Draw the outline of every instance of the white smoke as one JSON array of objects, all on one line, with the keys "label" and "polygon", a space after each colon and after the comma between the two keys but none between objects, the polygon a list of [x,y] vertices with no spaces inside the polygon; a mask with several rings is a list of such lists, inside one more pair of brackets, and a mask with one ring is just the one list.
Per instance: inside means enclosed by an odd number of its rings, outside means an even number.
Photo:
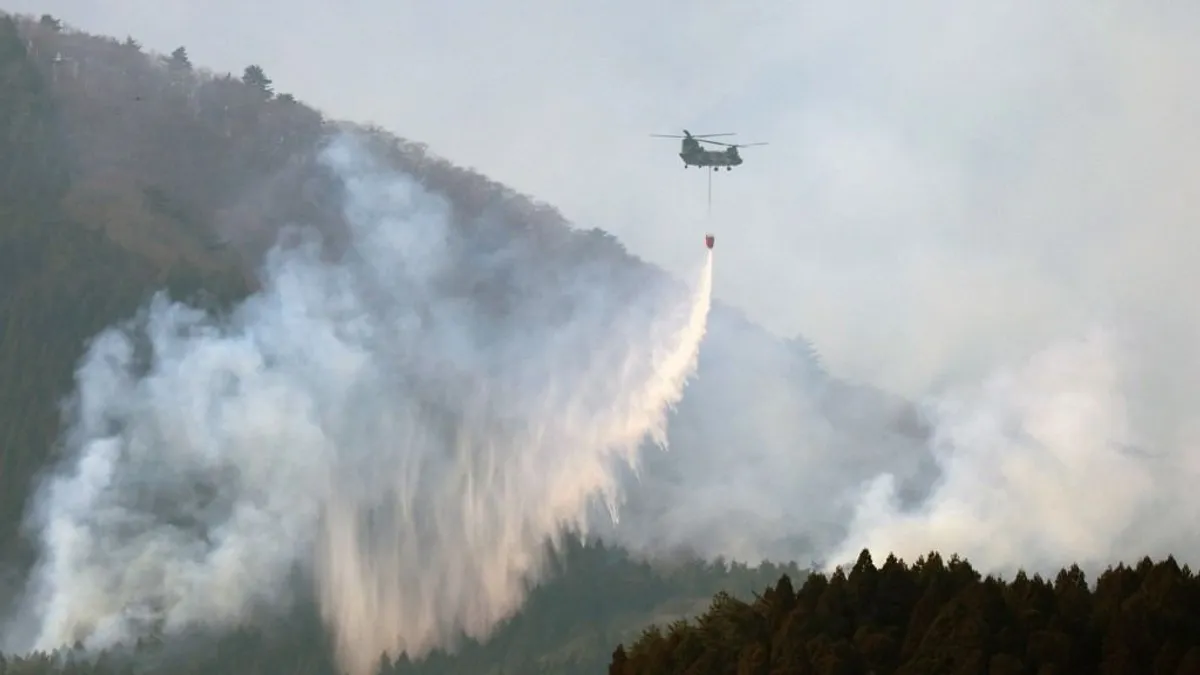
[{"label": "white smoke", "polygon": [[930,402],[936,430],[932,445],[943,474],[938,484],[922,507],[906,514],[895,506],[892,476],[883,473],[869,483],[843,548],[830,561],[844,564],[866,546],[878,558],[893,553],[910,560],[934,550],[960,553],[983,569],[1011,572],[1018,568],[1046,571],[1074,562],[1093,570],[1127,557],[1193,550],[1184,531],[1167,532],[1168,540],[1153,526],[1159,509],[1176,505],[1161,503],[1157,491],[1165,488],[1170,495],[1170,473],[1181,467],[1145,449],[1126,399],[1124,381],[1128,372],[1120,357],[1120,341],[1107,331],[1094,331],[1083,338],[1054,345],[1014,368],[999,372],[979,385],[950,391]]},{"label": "white smoke", "polygon": [[[873,404],[827,382],[790,371],[792,356],[743,344],[734,369],[702,363],[700,386],[690,389],[671,437],[679,452],[653,457],[616,535],[629,545],[652,555],[673,547],[756,562],[764,558],[823,562],[828,567],[849,563],[866,547],[879,562],[891,552],[910,561],[931,551],[962,554],[980,569],[1009,575],[1021,568],[1046,574],[1076,562],[1091,574],[1119,561],[1172,554],[1183,562],[1200,563],[1200,550],[1191,527],[1200,513],[1200,498],[1193,488],[1200,472],[1198,415],[1179,403],[1194,375],[1185,358],[1168,374],[1159,367],[1171,334],[1146,335],[1141,327],[1125,323],[1125,329],[1093,328],[1000,366],[981,381],[964,380],[932,391],[917,406],[925,431],[916,434],[886,401]],[[706,359],[722,344],[723,324],[714,317]],[[831,396],[856,415],[846,416],[827,403]],[[747,391],[762,392],[753,400],[742,398]]]},{"label": "white smoke", "polygon": [[[979,569],[1010,575],[1019,569],[1046,574],[1076,562],[1091,574],[1119,561],[1172,554],[1182,562],[1200,565],[1200,546],[1193,535],[1200,499],[1193,487],[1200,476],[1200,417],[1185,404],[1195,380],[1194,362],[1169,347],[1179,335],[1165,330],[1152,335],[1140,324],[1108,322],[1123,328],[1090,328],[1001,365],[979,381],[964,379],[929,391],[916,405],[918,424],[904,416],[903,407],[795,370],[797,358],[778,347],[732,338],[725,323],[714,316],[697,387],[690,389],[671,432],[674,453],[649,456],[647,469],[614,536],[650,556],[675,548],[757,562],[765,558],[837,565],[851,563],[865,547],[879,563],[891,552],[909,561],[931,551],[964,555]],[[1163,371],[1162,358],[1173,358],[1174,370]]]},{"label": "white smoke", "polygon": [[711,288],[711,253],[693,290],[653,283],[628,292],[608,262],[584,261],[544,279],[520,267],[512,249],[483,250],[463,229],[488,225],[455,223],[448,205],[407,177],[379,167],[353,137],[340,137],[326,149],[322,160],[343,184],[349,249],[332,262],[312,237],[273,250],[265,263],[262,289],[222,318],[157,297],[135,324],[105,332],[94,341],[77,373],[78,389],[66,440],[67,462],[38,490],[30,517],[43,546],[26,605],[38,623],[14,650],[49,649],[78,641],[99,648],[153,631],[232,626],[250,620],[258,610],[285,606],[292,572],[311,572],[344,668],[355,675],[367,673],[385,650],[418,656],[462,633],[479,638],[516,609],[542,569],[546,545],[569,528],[587,528],[587,514],[598,498],[614,508],[620,499],[618,469],[636,465],[644,439],[666,444],[666,413],[681,397],[705,332]]}]

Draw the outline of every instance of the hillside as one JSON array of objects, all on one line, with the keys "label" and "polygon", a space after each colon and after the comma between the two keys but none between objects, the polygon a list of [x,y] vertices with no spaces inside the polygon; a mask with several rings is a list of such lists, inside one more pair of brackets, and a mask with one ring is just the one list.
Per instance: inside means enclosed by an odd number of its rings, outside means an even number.
[{"label": "hillside", "polygon": [[[802,574],[794,568],[767,568],[756,574],[739,573],[734,582],[714,567],[686,566],[673,575],[654,576],[600,548],[575,548],[567,563],[596,575],[576,574],[573,582],[555,581],[538,592],[522,615],[504,627],[487,647],[470,646],[454,657],[438,654],[420,662],[380,660],[380,675],[459,673],[595,673],[607,668],[610,675],[708,673],[830,675],[912,675],[1101,673],[1107,675],[1188,675],[1200,671],[1200,582],[1191,570],[1170,558],[1115,565],[1090,582],[1078,567],[1063,568],[1052,578],[1020,573],[1010,580],[983,576],[966,560],[933,552],[909,564],[890,556],[878,566],[864,550],[854,566],[827,574]],[[140,644],[134,653],[108,652],[96,658],[68,653],[0,658],[0,674],[206,673],[259,674],[287,672],[321,675],[336,673],[323,648],[322,628],[302,614],[279,623],[270,634],[248,631],[226,636],[202,650],[195,645]],[[655,625],[624,624],[628,615],[611,611],[618,606],[635,613],[666,598],[676,598],[671,611],[648,611]],[[579,628],[576,617],[581,605],[601,610],[591,628]],[[698,590],[714,582],[723,576],[731,591],[704,598]],[[588,582],[613,572],[626,581],[616,595],[611,587]]]},{"label": "hillside", "polygon": [[[53,17],[14,17],[0,16],[0,609],[3,613],[0,673],[133,673],[337,673],[331,640],[311,587],[289,576],[304,569],[219,568],[230,586],[204,587],[195,595],[217,607],[231,597],[205,591],[262,583],[271,602],[162,638],[161,623],[141,632],[138,639],[98,653],[78,648],[17,655],[8,645],[27,644],[32,619],[18,601],[46,534],[25,518],[45,511],[36,491],[71,440],[63,418],[79,412],[76,371],[93,339],[105,328],[146,313],[147,302],[159,290],[221,315],[268,284],[272,251],[306,244],[291,228],[304,225],[322,233],[316,256],[338,261],[352,244],[345,185],[321,162],[321,149],[348,130],[364,142],[369,158],[445,200],[456,243],[482,264],[461,267],[446,282],[484,328],[517,332],[530,317],[551,324],[578,311],[558,289],[581,268],[611,306],[679,285],[602,230],[570,224],[552,207],[440,158],[424,145],[372,126],[336,121],[273,87],[267,72],[250,63],[241,74],[211,73],[190,62],[184,45],[168,55],[148,53],[136,42],[77,32]],[[619,522],[564,541],[543,581],[484,641],[467,639],[418,659],[381,660],[379,671],[391,675],[538,673],[732,673],[742,675],[896,673],[1200,673],[1200,591],[1194,574],[1171,559],[1112,568],[1091,587],[1078,568],[1066,568],[1052,580],[1020,574],[1010,581],[987,578],[948,551],[907,565],[891,557],[878,567],[865,552],[851,569],[810,575],[808,563],[841,543],[860,484],[885,473],[895,478],[901,508],[918,506],[940,476],[926,442],[930,433],[916,407],[827,372],[810,341],[772,336],[731,307],[716,305],[711,315],[696,380],[672,417],[669,452],[648,449],[640,474],[625,476],[627,497]],[[137,483],[143,476],[124,476],[148,502],[162,500],[160,518],[169,536],[133,550],[142,555],[182,532],[205,531],[170,501],[193,499],[214,511],[228,505],[207,494],[229,486]],[[163,598],[150,595],[150,602],[99,608],[99,618],[136,622]],[[154,429],[171,448],[204,429]],[[111,558],[112,567],[147,568],[158,572],[144,557]],[[462,572],[455,559],[419,563]],[[266,466],[285,483],[286,465]],[[59,524],[62,541],[81,534]],[[274,538],[254,552],[284,548]],[[112,393],[101,377],[97,397]],[[126,536],[120,521],[106,532]]]},{"label": "hillside", "polygon": [[[0,555],[0,607],[16,597],[36,551],[19,526],[43,471],[54,463],[62,431],[61,406],[73,389],[75,370],[91,339],[103,329],[134,316],[157,290],[215,310],[229,307],[259,286],[266,254],[293,225],[307,225],[324,233],[323,256],[338,257],[347,228],[339,186],[319,164],[318,151],[333,134],[351,129],[368,140],[373,155],[447,201],[458,235],[480,249],[519,251],[497,268],[464,269],[454,281],[500,321],[515,321],[570,269],[599,261],[612,298],[623,298],[673,283],[662,271],[631,255],[606,231],[571,226],[553,208],[438,157],[423,145],[377,128],[336,121],[273,88],[267,73],[250,63],[240,75],[211,73],[191,63],[183,46],[169,55],[147,54],[133,38],[121,40],[77,32],[53,17],[4,17],[0,22]],[[537,590],[527,609],[488,646],[459,657],[481,663],[544,664],[548,672],[580,672],[607,661],[611,644],[647,624],[695,611],[721,588],[745,595],[780,576],[775,566],[716,568],[695,561],[689,554],[802,560],[839,541],[850,505],[832,498],[779,515],[709,507],[715,490],[729,495],[729,478],[742,470],[765,472],[795,491],[826,489],[831,479],[848,486],[884,470],[896,474],[906,497],[916,502],[937,476],[921,443],[925,432],[912,408],[868,388],[843,382],[823,370],[811,344],[801,337],[785,341],[764,331],[734,309],[718,305],[713,311],[696,381],[673,418],[670,453],[650,452],[641,476],[628,480],[629,499],[621,525],[599,534],[637,551],[681,556],[675,568],[644,565],[622,553],[610,560],[602,548],[577,551],[556,582]],[[234,636],[226,654],[288,653],[297,665],[329,660],[309,612],[291,617],[297,632]],[[793,458],[799,444],[821,446],[821,473]],[[436,659],[420,667],[439,673]],[[771,393],[772,407],[757,403]],[[570,306],[537,310],[571,312]]]},{"label": "hillside", "polygon": [[[501,627],[485,645],[465,639],[453,656],[438,651],[414,664],[403,657],[395,664],[387,663],[387,670],[412,675],[439,675],[452,672],[493,673],[595,673],[605,668],[615,643],[634,639],[651,622],[668,622],[703,611],[715,592],[725,591],[750,600],[753,592],[785,574],[804,576],[796,567],[767,565],[753,570],[743,567],[694,563],[659,570],[608,547],[573,545],[558,558],[556,578],[534,592],[525,610]],[[54,655],[0,656],[0,673],[109,673],[142,672],[262,674],[287,672],[332,675],[338,671],[332,660],[327,636],[314,608],[302,606],[286,617],[277,617],[268,625],[196,640],[177,640],[167,643],[143,640],[132,651],[114,650],[97,655],[63,650]],[[73,668],[62,670],[62,660],[77,659]]]},{"label": "hillside", "polygon": [[[159,287],[190,299],[199,288],[226,304],[254,287],[264,255],[287,225],[303,224],[321,229],[333,247],[344,223],[335,186],[317,163],[316,152],[328,135],[347,128],[366,132],[377,155],[448,201],[461,228],[478,242],[517,241],[524,284],[550,282],[579,261],[607,261],[606,284],[627,294],[665,280],[664,272],[628,254],[614,237],[600,230],[573,228],[551,207],[438,157],[421,144],[375,129],[330,120],[286,93],[273,91],[268,75],[250,64],[241,77],[208,72],[190,63],[184,46],[168,56],[145,54],[135,40],[87,36],[46,16],[6,27],[4,121],[6,131],[3,236],[5,328],[0,346],[0,381],[6,382],[0,483],[0,541],[10,551],[30,482],[58,433],[56,402],[70,391],[72,371],[89,337],[133,311]],[[791,515],[809,518],[805,530],[768,537],[764,520],[762,537],[737,543],[754,524],[743,515],[706,510],[704,518],[661,530],[675,509],[690,509],[689,495],[726,483],[729,466],[758,471],[803,490],[855,485],[885,471],[897,477],[903,496],[918,501],[936,478],[918,416],[907,404],[827,375],[807,339],[780,340],[718,302],[713,311],[698,373],[671,426],[672,453],[649,452],[643,476],[630,484],[630,522],[644,525],[621,533],[633,547],[663,544],[707,554],[725,552],[750,559],[812,556],[839,540],[850,506],[833,499]],[[460,283],[500,294],[499,277],[485,270],[465,271]],[[807,464],[794,462],[795,447],[807,447]],[[770,391],[771,406],[757,404]]]}]

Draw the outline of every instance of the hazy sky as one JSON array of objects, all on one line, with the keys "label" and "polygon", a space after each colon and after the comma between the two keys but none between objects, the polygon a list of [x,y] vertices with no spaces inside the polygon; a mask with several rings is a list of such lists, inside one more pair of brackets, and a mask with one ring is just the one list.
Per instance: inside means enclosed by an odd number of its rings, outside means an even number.
[{"label": "hazy sky", "polygon": [[[3,0],[6,10],[52,13],[87,31],[138,38],[148,48],[166,52],[183,43],[197,64],[238,73],[248,63],[260,63],[278,86],[335,116],[376,122],[557,207],[578,224],[613,230],[635,254],[681,272],[693,265],[706,228],[718,233],[715,293],[779,334],[806,333],[839,371],[909,392],[957,375],[973,376],[1095,324],[1170,323],[1176,344],[1190,354],[1200,323],[1189,301],[1200,243],[1194,219],[1200,122],[1200,6],[1144,0],[1024,0],[1002,3],[965,3],[946,0],[762,0],[755,3],[492,1],[260,0],[250,3],[225,0]],[[744,151],[746,166],[715,176],[712,222],[706,222],[704,173],[682,168],[676,141],[647,137],[686,128],[696,133],[735,131],[741,140],[771,143]]]}]

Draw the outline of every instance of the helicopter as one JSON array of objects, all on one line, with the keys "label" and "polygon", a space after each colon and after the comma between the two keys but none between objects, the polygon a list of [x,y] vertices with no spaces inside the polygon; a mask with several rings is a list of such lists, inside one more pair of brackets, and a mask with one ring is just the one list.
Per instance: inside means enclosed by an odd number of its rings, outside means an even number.
[{"label": "helicopter", "polygon": [[[680,156],[684,163],[685,168],[692,166],[711,168],[712,172],[724,167],[727,172],[735,166],[741,165],[744,161],[738,152],[738,148],[768,144],[764,142],[740,144],[734,144],[718,141],[706,140],[712,137],[719,136],[731,136],[735,133],[726,133],[694,135],[684,128],[684,136],[659,134],[651,134],[652,137],[669,138],[682,138]],[[708,150],[701,147],[700,143],[707,143],[724,146],[726,150]]]}]

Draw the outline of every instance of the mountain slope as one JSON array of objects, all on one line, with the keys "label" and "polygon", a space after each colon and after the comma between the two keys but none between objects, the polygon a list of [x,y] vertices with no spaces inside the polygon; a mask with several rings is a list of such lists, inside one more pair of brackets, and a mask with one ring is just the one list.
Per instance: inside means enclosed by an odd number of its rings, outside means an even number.
[{"label": "mountain slope", "polygon": [[[11,41],[7,58],[23,63],[10,100],[43,107],[38,136],[14,129],[9,136],[43,144],[20,155],[65,178],[47,179],[62,196],[11,184],[10,194],[44,194],[40,207],[4,222],[4,236],[20,241],[31,220],[53,221],[78,233],[77,238],[53,238],[91,258],[62,263],[81,274],[119,275],[121,279],[85,282],[109,304],[12,312],[14,327],[33,311],[55,327],[19,333],[36,354],[12,345],[0,358],[10,369],[0,373],[5,381],[37,381],[46,391],[21,398],[24,411],[6,423],[3,540],[12,542],[14,522],[31,475],[56,433],[51,400],[67,392],[70,365],[81,355],[82,343],[104,325],[129,314],[148,293],[167,283],[181,293],[203,287],[228,301],[254,286],[259,262],[287,225],[304,224],[322,229],[333,256],[343,224],[336,187],[317,166],[316,150],[331,131],[348,127],[272,89],[267,75],[251,64],[240,79],[194,67],[182,46],[168,57],[143,53],[138,43],[77,33],[48,18],[22,21],[19,46]],[[720,303],[714,308],[697,378],[679,409],[671,431],[672,453],[649,453],[645,474],[631,484],[629,510],[647,512],[618,534],[636,548],[661,543],[710,555],[723,552],[746,558],[815,555],[840,539],[851,508],[835,499],[798,502],[792,515],[808,518],[802,531],[768,534],[777,518],[734,508],[724,512],[694,508],[711,491],[729,483],[730,471],[749,472],[745,484],[765,478],[781,481],[780,489],[801,492],[858,484],[884,471],[894,474],[916,500],[936,477],[908,404],[832,378],[821,369],[809,342],[777,339]],[[461,228],[482,245],[496,239],[523,241],[522,271],[549,281],[579,260],[603,258],[619,262],[620,275],[605,282],[631,295],[664,272],[628,254],[617,240],[603,231],[574,229],[551,207],[433,155],[421,144],[368,128],[376,152],[431,190],[446,197]],[[11,283],[21,297],[73,298],[72,279],[43,275],[27,262]],[[463,270],[464,280],[502,304],[503,294],[491,272]],[[29,369],[40,359],[48,359],[46,378]],[[104,244],[81,243],[90,235]]]},{"label": "mountain slope", "polygon": [[[0,551],[21,577],[33,554],[17,530],[39,472],[50,463],[60,429],[58,404],[72,389],[72,373],[89,340],[105,327],[132,316],[156,290],[219,308],[253,291],[264,255],[295,224],[322,231],[326,256],[337,256],[346,236],[339,187],[319,166],[317,151],[332,132],[349,127],[365,132],[376,154],[447,200],[462,238],[484,249],[497,241],[516,242],[518,276],[496,269],[465,269],[456,281],[503,318],[506,308],[587,260],[611,261],[605,284],[615,298],[635,298],[647,285],[664,283],[665,273],[627,253],[615,238],[601,230],[573,228],[551,207],[437,157],[422,145],[378,130],[335,121],[272,88],[267,74],[251,64],[240,77],[206,72],[190,63],[183,47],[168,56],[147,54],[135,43],[74,32],[51,17],[0,20],[0,143],[0,273],[0,398]],[[729,307],[715,307],[696,380],[674,416],[670,452],[649,451],[641,476],[629,476],[625,518],[600,536],[652,555],[725,554],[752,561],[814,555],[838,541],[852,505],[826,491],[831,482],[850,486],[884,470],[895,473],[916,499],[934,478],[921,442],[922,430],[905,431],[911,412],[904,403],[838,380],[822,370],[808,342],[773,337]],[[670,584],[652,604],[581,609],[549,586],[556,608],[522,614],[527,633],[508,628],[517,644],[554,622],[565,628],[554,642],[512,647],[518,661],[608,658],[605,644],[652,621],[696,606],[721,587],[770,582],[778,570],[739,568],[683,590]],[[654,582],[661,571],[622,564],[594,573],[620,590]],[[679,574],[704,576],[709,568],[692,562]],[[0,602],[17,593],[17,583],[4,583]]]}]

